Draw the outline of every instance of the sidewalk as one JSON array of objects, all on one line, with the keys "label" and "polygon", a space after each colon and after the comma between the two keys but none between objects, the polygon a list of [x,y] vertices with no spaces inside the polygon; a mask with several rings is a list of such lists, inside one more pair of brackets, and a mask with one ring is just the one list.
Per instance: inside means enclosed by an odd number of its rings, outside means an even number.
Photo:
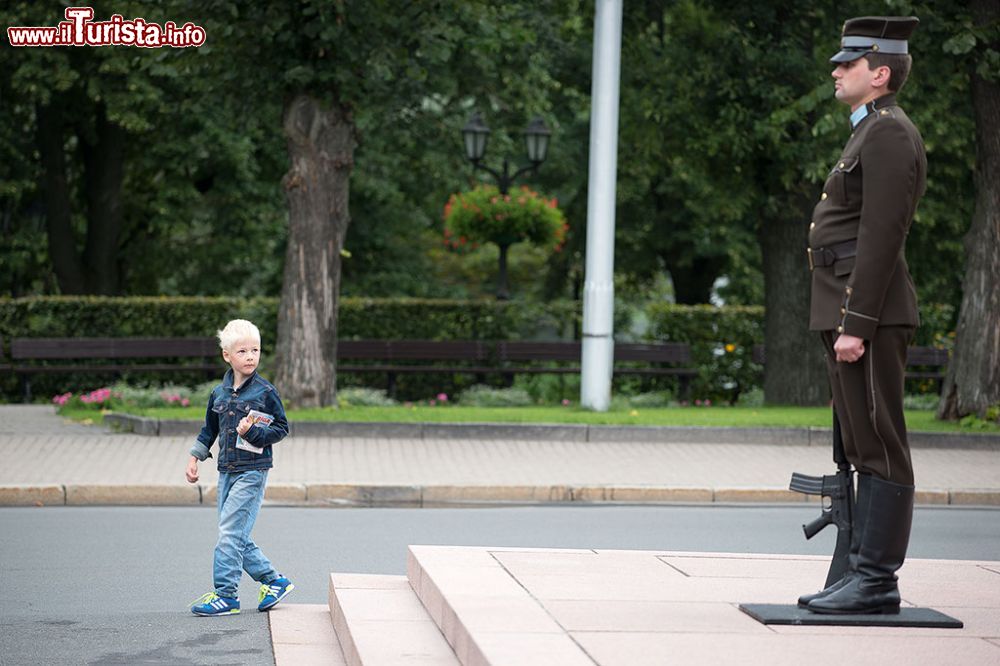
[{"label": "sidewalk", "polygon": [[[622,502],[806,502],[810,498],[786,490],[792,470],[815,475],[834,472],[829,449],[819,436],[804,444],[774,430],[774,443],[768,443],[766,430],[678,429],[665,441],[637,441],[636,431],[626,432],[628,441],[593,441],[546,437],[545,429],[524,430],[531,439],[491,438],[476,435],[487,431],[460,425],[451,430],[441,425],[414,438],[364,429],[351,436],[320,436],[303,429],[275,447],[275,466],[269,478],[268,500],[285,503],[428,506],[455,503]],[[202,479],[195,487],[184,482],[184,472],[191,435],[153,437],[112,432],[102,425],[88,426],[65,422],[48,406],[4,405],[0,407],[0,445],[6,464],[0,468],[0,505],[125,504],[213,504],[217,473],[211,460],[201,466]],[[1000,447],[979,438],[970,448],[922,443],[912,451],[917,478],[918,504],[1000,505]]]}]

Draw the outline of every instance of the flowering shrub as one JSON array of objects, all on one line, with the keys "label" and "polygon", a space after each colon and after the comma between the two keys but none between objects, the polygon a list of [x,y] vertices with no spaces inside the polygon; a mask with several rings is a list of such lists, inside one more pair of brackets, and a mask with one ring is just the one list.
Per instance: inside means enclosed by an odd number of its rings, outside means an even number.
[{"label": "flowering shrub", "polygon": [[109,402],[112,396],[112,390],[106,387],[93,390],[89,393],[80,395],[80,401],[85,404],[91,405],[102,406]]},{"label": "flowering shrub", "polygon": [[561,251],[569,227],[555,199],[547,199],[526,186],[511,194],[501,195],[497,186],[481,185],[470,191],[451,195],[444,209],[444,244],[451,249],[459,251],[476,249],[482,243],[491,242],[503,247],[520,242],[529,242],[538,246],[551,245],[554,251]]},{"label": "flowering shrub", "polygon": [[206,404],[209,393],[216,383],[212,382],[204,384],[194,389],[188,387],[169,385],[158,388],[146,388],[130,386],[124,383],[117,383],[109,387],[104,387],[78,394],[69,392],[52,397],[52,403],[59,407],[79,407],[99,409],[126,410],[130,408],[187,407],[193,404]]},{"label": "flowering shrub", "polygon": [[63,393],[52,398],[52,403],[59,407],[71,406],[101,409],[106,409],[110,408],[113,399],[120,398],[120,394],[113,392],[111,388],[103,387],[91,391],[77,395],[71,392]]}]

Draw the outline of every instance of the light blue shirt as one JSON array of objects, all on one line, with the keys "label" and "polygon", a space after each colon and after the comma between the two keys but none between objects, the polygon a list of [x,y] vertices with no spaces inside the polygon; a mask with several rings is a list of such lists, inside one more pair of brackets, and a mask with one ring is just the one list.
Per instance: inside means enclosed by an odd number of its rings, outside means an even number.
[{"label": "light blue shirt", "polygon": [[865,104],[853,111],[850,118],[852,129],[857,127],[857,125],[869,114],[868,104]]}]

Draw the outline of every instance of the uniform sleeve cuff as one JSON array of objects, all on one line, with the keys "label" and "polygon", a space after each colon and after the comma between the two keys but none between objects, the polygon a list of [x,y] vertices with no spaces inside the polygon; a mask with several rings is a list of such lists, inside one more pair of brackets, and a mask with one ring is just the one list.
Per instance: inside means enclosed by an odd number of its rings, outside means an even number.
[{"label": "uniform sleeve cuff", "polygon": [[202,462],[211,456],[210,451],[205,445],[200,442],[196,442],[190,450],[190,454]]},{"label": "uniform sleeve cuff", "polygon": [[871,340],[874,336],[878,322],[866,317],[854,316],[849,311],[844,317],[842,325],[839,327],[838,332],[867,340]]}]

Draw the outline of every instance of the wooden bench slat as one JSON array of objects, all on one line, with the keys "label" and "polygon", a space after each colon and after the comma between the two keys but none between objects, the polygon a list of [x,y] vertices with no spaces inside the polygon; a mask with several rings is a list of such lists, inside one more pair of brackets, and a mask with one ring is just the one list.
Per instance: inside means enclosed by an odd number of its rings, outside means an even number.
[{"label": "wooden bench slat", "polygon": [[391,360],[399,359],[420,360],[484,360],[488,358],[491,344],[483,341],[440,341],[418,340],[338,340],[337,351],[337,358],[373,358]]},{"label": "wooden bench slat", "polygon": [[168,357],[221,356],[221,350],[213,338],[17,338],[12,341],[11,354],[12,359],[52,359],[119,358],[161,358]]},{"label": "wooden bench slat", "polygon": [[182,372],[186,371],[195,372],[204,372],[213,371],[222,372],[225,368],[225,364],[199,364],[195,365],[187,364],[98,364],[76,365],[14,365],[10,368],[16,373],[42,374],[88,372]]},{"label": "wooden bench slat", "polygon": [[907,347],[907,365],[935,365],[946,366],[949,361],[949,354],[947,350],[927,347]]}]

